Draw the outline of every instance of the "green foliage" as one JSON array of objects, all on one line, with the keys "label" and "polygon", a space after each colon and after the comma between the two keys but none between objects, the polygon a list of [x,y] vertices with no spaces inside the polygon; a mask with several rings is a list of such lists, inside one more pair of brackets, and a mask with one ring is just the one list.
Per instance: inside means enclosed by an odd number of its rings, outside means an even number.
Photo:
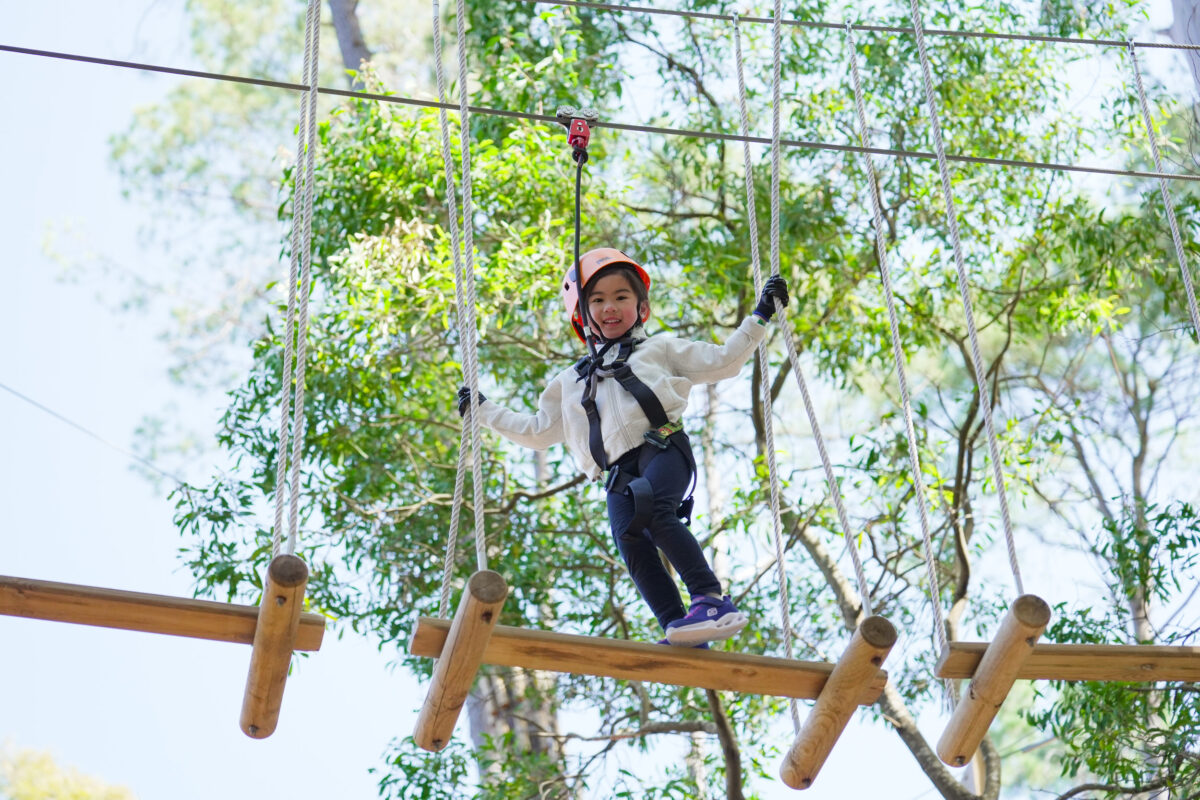
[{"label": "green foliage", "polygon": [[[1061,609],[1052,636],[1059,641],[1108,641],[1135,633],[1133,602],[1177,603],[1200,553],[1196,512],[1155,482],[1178,437],[1186,438],[1195,351],[1188,337],[1161,333],[1187,316],[1153,194],[1110,208],[1048,171],[1014,174],[985,165],[952,169],[972,296],[1001,430],[1002,467],[1025,506],[1070,517],[1113,590],[1088,614]],[[303,554],[313,568],[308,594],[314,607],[404,653],[415,615],[437,611],[460,434],[453,394],[462,380],[453,258],[437,115],[352,100],[321,123],[314,216],[314,276],[303,441]],[[998,536],[993,483],[936,168],[928,159],[879,159],[879,186],[867,188],[865,164],[855,156],[795,147],[782,154],[780,264],[795,297],[787,319],[846,430],[833,444],[853,529],[867,558],[875,609],[915,635],[891,674],[904,699],[917,708],[937,701],[928,632],[930,603],[972,605],[966,628],[987,628],[1000,604],[1000,588],[980,585],[974,567]],[[550,10],[516,1],[468,5],[478,103],[547,113],[559,104],[595,105],[615,117],[651,101],[656,124],[733,131],[729,32],[718,26],[572,8]],[[619,244],[653,267],[652,330],[721,341],[753,303],[741,155],[720,140],[629,135],[601,127],[586,174],[583,245]],[[475,277],[484,392],[511,407],[531,410],[548,378],[578,357],[556,289],[571,247],[572,165],[558,127],[474,115],[471,127]],[[488,550],[512,588],[503,623],[641,640],[658,636],[611,546],[600,493],[586,486],[560,447],[540,457],[484,437]],[[569,676],[514,687],[511,673],[486,670],[531,715],[587,710],[596,720],[598,744],[576,736],[521,738],[516,723],[470,754],[481,774],[475,797],[531,797],[539,787],[637,797],[693,797],[697,772],[671,763],[649,778],[599,766],[617,747],[648,751],[647,725],[708,722],[712,712],[702,691]],[[252,368],[230,395],[218,438],[236,470],[178,493],[178,523],[191,539],[186,558],[206,593],[252,594],[270,549],[265,507],[273,493],[282,333],[269,322],[254,343]],[[958,39],[940,42],[933,56],[948,143],[954,151],[996,158],[1071,160],[1086,145],[1067,111],[1061,74],[1075,51],[1049,56],[1020,43]],[[1027,722],[1060,738],[1069,772],[1111,781],[1189,781],[1199,724],[1186,687],[1046,686]],[[756,621],[737,646],[777,654],[784,636],[776,617],[761,420],[748,416],[746,378],[723,389],[719,407],[686,420],[729,496],[694,524],[704,546],[733,563],[728,588]],[[840,552],[842,535],[784,375],[777,342],[766,367],[778,385],[790,610],[802,657],[836,658],[847,637],[844,609],[856,601],[821,553]],[[788,136],[833,142],[856,135],[840,30],[787,36],[783,57]],[[876,146],[930,150],[913,41],[879,33],[859,40]],[[880,284],[865,190],[880,191],[898,305],[941,594],[928,598],[907,439],[893,384],[891,330]],[[443,798],[468,772],[468,753],[457,746],[429,762],[400,742],[379,781],[383,796]],[[748,790],[769,773],[761,730],[785,705],[773,698],[729,697],[725,711],[745,754]],[[1003,4],[930,12],[927,25],[1013,30],[1032,24],[1027,4]],[[766,26],[746,25],[748,92],[756,127],[766,119]],[[727,766],[710,742],[700,757],[713,793],[722,792]],[[750,164],[757,208],[769,208],[769,164]],[[1191,252],[1200,206],[1180,203]],[[277,207],[281,221],[293,212],[289,171]],[[460,586],[473,560],[459,553],[449,585]],[[1193,629],[1152,633],[1158,641],[1191,641]],[[709,0],[693,7],[728,14],[736,4]],[[1112,454],[1152,452],[1153,464],[1133,456],[1115,467]],[[812,4],[796,12],[827,18],[832,10]],[[424,675],[430,663],[405,657],[406,667]],[[1109,507],[1113,496],[1127,497],[1128,513]],[[765,212],[757,233],[768,253]],[[1068,27],[1064,8],[1046,8]]]},{"label": "green foliage", "polygon": [[[1033,725],[1054,735],[1066,747],[1061,762],[1062,774],[1073,778],[1083,769],[1124,786],[1162,787],[1185,796],[1200,783],[1200,770],[1187,753],[1195,748],[1200,727],[1200,701],[1193,685],[1158,682],[1139,684],[1113,683],[1059,683],[1037,691],[1043,700],[1025,715]],[[1114,567],[1113,593],[1127,601],[1153,599],[1166,607],[1183,602],[1196,584],[1197,538],[1200,522],[1193,507],[1186,503],[1174,503],[1167,507],[1126,508],[1121,518],[1106,523],[1100,551]],[[1138,630],[1130,616],[1139,604],[1117,604],[1108,609],[1074,611],[1059,606],[1046,637],[1052,641],[1097,644],[1125,644],[1117,632]],[[1157,643],[1168,644],[1192,641],[1195,631],[1164,628],[1157,631]]]},{"label": "green foliage", "polygon": [[134,794],[127,788],[108,784],[97,778],[82,774],[77,770],[60,766],[50,753],[27,750],[14,752],[6,749],[0,753],[0,797],[4,800],[134,800]]},{"label": "green foliage", "polygon": [[[439,753],[429,754],[417,749],[411,737],[393,742],[391,750],[384,758],[389,770],[382,773],[379,782],[379,794],[386,797],[398,794],[408,800],[458,800],[470,797],[466,790],[471,763],[470,751],[460,742],[453,740]],[[380,773],[379,769],[372,768],[371,772]]]},{"label": "green foliage", "polygon": [[1200,556],[1200,517],[1193,506],[1185,502],[1179,502],[1162,509],[1152,505],[1126,509],[1119,519],[1105,520],[1105,536],[1099,541],[1099,554],[1113,566],[1114,592],[1128,599],[1147,598],[1166,604],[1187,586]]}]

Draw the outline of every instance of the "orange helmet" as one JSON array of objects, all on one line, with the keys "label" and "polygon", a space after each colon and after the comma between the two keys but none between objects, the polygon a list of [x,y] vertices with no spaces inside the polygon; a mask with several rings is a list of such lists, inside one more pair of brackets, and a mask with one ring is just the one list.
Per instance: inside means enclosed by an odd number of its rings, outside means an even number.
[{"label": "orange helmet", "polygon": [[[651,285],[650,277],[644,268],[620,250],[606,247],[591,250],[583,254],[579,260],[579,272],[573,266],[569,268],[564,276],[561,289],[565,308],[572,328],[581,341],[586,341],[583,320],[580,315],[579,300],[579,292],[585,286],[603,269],[620,265],[630,266],[636,271],[648,291]],[[649,308],[643,310],[641,322],[645,322],[649,316]]]}]

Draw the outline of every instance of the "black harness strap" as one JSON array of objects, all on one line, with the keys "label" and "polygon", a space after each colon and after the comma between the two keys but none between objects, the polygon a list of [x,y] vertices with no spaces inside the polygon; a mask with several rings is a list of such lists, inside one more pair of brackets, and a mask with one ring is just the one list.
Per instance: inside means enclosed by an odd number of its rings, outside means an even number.
[{"label": "black harness strap", "polygon": [[[598,378],[604,378],[603,372],[598,376],[604,356],[609,352],[614,345],[623,344],[623,340],[608,342],[598,351],[591,355],[583,357],[576,363],[575,368],[580,380],[585,380],[581,403],[589,422],[589,451],[594,461],[605,471],[609,466],[604,445],[600,419],[595,400]],[[627,358],[628,354],[619,349],[616,361],[622,361],[622,357]],[[632,352],[632,344],[629,344],[629,352]]]},{"label": "black harness strap", "polygon": [[[595,462],[609,473],[606,490],[633,497],[634,515],[626,531],[639,531],[647,527],[653,515],[654,492],[651,483],[644,476],[645,470],[656,455],[673,445],[681,448],[687,459],[695,486],[696,464],[682,432],[666,433],[672,426],[660,400],[648,386],[636,376],[627,361],[638,343],[629,337],[608,342],[596,354],[583,357],[575,366],[579,379],[585,381],[581,402],[589,422],[589,451]],[[645,435],[646,441],[639,450],[636,475],[624,472],[616,465],[609,465],[604,445],[600,418],[595,400],[596,388],[601,379],[612,377],[634,397],[651,426]],[[676,513],[689,525],[693,501],[690,490]],[[615,344],[619,349],[611,364],[603,365],[603,358]]]}]

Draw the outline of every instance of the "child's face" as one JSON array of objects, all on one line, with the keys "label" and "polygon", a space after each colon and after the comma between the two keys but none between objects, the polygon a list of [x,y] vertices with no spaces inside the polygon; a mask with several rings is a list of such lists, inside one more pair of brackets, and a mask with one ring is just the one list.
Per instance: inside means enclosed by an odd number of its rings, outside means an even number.
[{"label": "child's face", "polygon": [[600,276],[588,289],[588,313],[593,326],[599,328],[599,334],[606,339],[617,339],[624,335],[641,319],[642,311],[638,298],[626,275],[618,272]]}]

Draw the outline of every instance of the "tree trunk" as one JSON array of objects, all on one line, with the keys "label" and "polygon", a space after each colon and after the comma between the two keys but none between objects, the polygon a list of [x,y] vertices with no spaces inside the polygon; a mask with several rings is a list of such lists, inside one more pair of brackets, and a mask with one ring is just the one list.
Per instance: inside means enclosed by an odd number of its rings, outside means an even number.
[{"label": "tree trunk", "polygon": [[[344,67],[348,70],[360,71],[363,63],[371,60],[371,53],[364,40],[357,14],[357,0],[329,0],[333,25],[335,30]],[[357,78],[351,81],[352,88],[358,89],[362,88],[362,81]]]},{"label": "tree trunk", "polygon": [[[573,789],[565,774],[564,752],[554,704],[555,682],[552,675],[515,668],[485,668],[467,701],[471,741],[476,752],[481,752],[488,739],[498,743],[511,736],[508,755],[520,753],[540,756],[538,762],[544,765],[543,772],[529,776],[544,788],[542,796],[550,800],[565,800],[573,796]],[[481,783],[504,777],[500,773],[500,762],[479,763]],[[522,763],[524,759],[515,758],[508,763]]]},{"label": "tree trunk", "polygon": [[[1164,31],[1176,44],[1200,44],[1200,0],[1172,0],[1173,20],[1169,28]],[[1185,51],[1181,54],[1186,60],[1191,71],[1196,92],[1196,101],[1200,103],[1200,51]]]}]

